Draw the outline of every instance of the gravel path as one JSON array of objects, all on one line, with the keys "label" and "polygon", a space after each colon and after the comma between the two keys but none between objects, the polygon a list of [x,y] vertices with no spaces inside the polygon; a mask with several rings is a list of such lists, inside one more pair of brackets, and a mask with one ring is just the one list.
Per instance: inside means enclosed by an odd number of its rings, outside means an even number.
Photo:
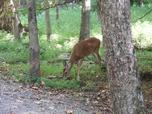
[{"label": "gravel path", "polygon": [[[82,93],[70,90],[64,90],[46,89],[42,89],[34,87],[30,87],[26,85],[24,85],[20,83],[14,82],[11,80],[5,80],[0,78],[0,114],[69,114],[65,112],[74,112],[70,114],[111,114],[111,108],[110,106],[111,102],[110,97],[109,99],[110,94],[109,90],[106,88],[102,88],[101,91],[97,92],[86,92]],[[143,83],[143,84],[145,100],[145,105],[147,110],[147,114],[152,114],[152,98],[151,96],[152,92],[151,83],[152,81],[147,81]]]},{"label": "gravel path", "polygon": [[26,87],[19,83],[15,83],[12,81],[0,80],[0,114],[63,114],[67,111],[71,111],[70,110],[74,112],[74,114],[91,114],[93,113],[93,109],[92,111],[91,106],[85,104],[84,99],[80,97],[73,97],[77,95],[75,95],[69,91],[67,92],[65,91],[59,92],[55,90],[49,91],[51,90],[45,90],[39,89],[33,88],[35,89],[26,86]]}]

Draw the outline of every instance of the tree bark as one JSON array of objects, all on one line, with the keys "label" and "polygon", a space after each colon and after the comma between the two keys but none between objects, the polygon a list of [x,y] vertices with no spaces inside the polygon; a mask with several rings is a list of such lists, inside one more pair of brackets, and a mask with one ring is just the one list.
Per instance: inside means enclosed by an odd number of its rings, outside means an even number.
[{"label": "tree bark", "polygon": [[20,6],[24,8],[25,8],[27,4],[27,0],[20,0],[19,3],[20,1]]},{"label": "tree bark", "polygon": [[85,38],[89,38],[90,36],[90,16],[91,2],[90,0],[83,0],[82,3],[82,7],[81,18],[81,22],[80,35],[79,40],[84,40]]},{"label": "tree bark", "polygon": [[4,0],[6,1],[2,0],[0,2],[0,30],[4,30],[8,32],[12,32],[12,11],[10,5],[10,0]]},{"label": "tree bark", "polygon": [[56,20],[59,20],[59,14],[60,16],[59,10],[60,12],[60,7],[58,6],[56,6]]},{"label": "tree bark", "polygon": [[40,59],[39,61],[40,50],[38,36],[37,22],[36,17],[36,11],[35,0],[29,0],[28,15],[28,22],[29,26],[28,24],[29,30],[29,55],[30,71],[30,75],[32,76],[36,76],[34,77],[40,76]]},{"label": "tree bark", "polygon": [[[50,41],[50,39],[52,32],[50,18],[50,12],[48,6],[49,8],[49,4],[48,0],[44,0],[44,7],[46,8],[45,13],[46,29],[47,39],[47,41]],[[47,8],[48,8],[48,9],[47,10]]]},{"label": "tree bark", "polygon": [[3,4],[3,0],[1,0],[0,3],[0,8],[1,8]]},{"label": "tree bark", "polygon": [[9,0],[12,2],[10,2],[12,7],[13,14],[12,25],[13,28],[12,29],[13,34],[16,39],[20,39],[20,33],[21,31],[20,28],[21,30],[20,26],[21,22],[17,11],[17,1],[13,0]]},{"label": "tree bark", "polygon": [[142,6],[144,1],[145,0],[137,0],[137,2],[138,6]]},{"label": "tree bark", "polygon": [[143,114],[144,112],[143,97],[141,90],[141,86],[139,78],[139,74],[137,68],[137,62],[132,41],[130,18],[131,13],[130,12],[130,1],[128,0],[119,1],[117,0],[110,1],[112,0],[100,0],[101,10],[101,17],[103,26],[102,28],[106,51],[107,65],[108,77],[112,99],[113,114]]}]

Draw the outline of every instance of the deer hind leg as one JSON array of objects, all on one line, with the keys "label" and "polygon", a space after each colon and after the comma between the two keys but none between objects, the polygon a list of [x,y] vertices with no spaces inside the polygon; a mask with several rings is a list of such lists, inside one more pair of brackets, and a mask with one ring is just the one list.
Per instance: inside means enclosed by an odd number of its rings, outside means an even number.
[{"label": "deer hind leg", "polygon": [[83,62],[83,61],[84,60],[80,59],[77,64],[77,81],[80,81],[80,69]]}]

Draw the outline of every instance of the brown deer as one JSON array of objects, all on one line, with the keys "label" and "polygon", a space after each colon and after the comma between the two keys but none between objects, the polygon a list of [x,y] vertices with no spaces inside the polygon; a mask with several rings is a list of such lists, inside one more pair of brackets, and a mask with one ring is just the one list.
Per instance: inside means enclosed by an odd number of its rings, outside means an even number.
[{"label": "brown deer", "polygon": [[65,65],[63,73],[63,76],[69,76],[71,68],[72,68],[73,64],[77,64],[77,78],[78,82],[80,79],[80,75],[79,77],[80,71],[80,67],[82,63],[84,57],[85,57],[91,54],[95,54],[97,60],[99,64],[103,63],[99,54],[100,42],[100,40],[94,37],[93,37],[86,39],[78,42],[73,48],[73,50],[69,60],[67,64]]}]

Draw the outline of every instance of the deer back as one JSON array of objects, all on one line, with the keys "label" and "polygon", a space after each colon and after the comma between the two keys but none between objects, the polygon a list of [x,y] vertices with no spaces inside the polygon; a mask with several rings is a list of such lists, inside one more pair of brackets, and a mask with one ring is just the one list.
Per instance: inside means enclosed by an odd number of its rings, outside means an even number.
[{"label": "deer back", "polygon": [[94,37],[87,39],[79,42],[74,46],[73,51],[70,58],[70,63],[76,63],[81,59],[82,59],[87,56],[95,52],[95,50],[98,50],[100,46],[100,40],[96,38],[92,38]]}]

